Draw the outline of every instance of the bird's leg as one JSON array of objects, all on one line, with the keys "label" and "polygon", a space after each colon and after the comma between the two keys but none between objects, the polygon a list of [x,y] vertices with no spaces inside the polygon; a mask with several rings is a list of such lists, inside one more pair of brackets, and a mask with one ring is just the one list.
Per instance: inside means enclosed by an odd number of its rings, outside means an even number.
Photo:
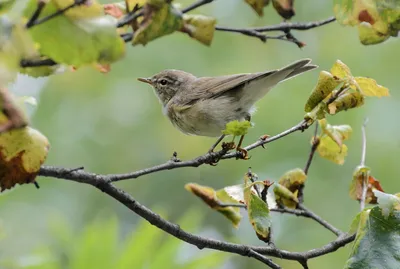
[{"label": "bird's leg", "polygon": [[[236,150],[239,154],[240,153],[241,158],[247,160],[250,158],[248,155],[247,149],[246,151],[244,148],[241,148],[243,140],[245,135],[242,135],[240,138],[239,142],[236,148]],[[246,120],[250,122],[251,118],[251,115],[249,114],[245,117],[245,121]]]},{"label": "bird's leg", "polygon": [[212,146],[208,151],[208,153],[212,153],[214,150],[223,139],[224,139],[225,135],[226,134],[222,134]]}]

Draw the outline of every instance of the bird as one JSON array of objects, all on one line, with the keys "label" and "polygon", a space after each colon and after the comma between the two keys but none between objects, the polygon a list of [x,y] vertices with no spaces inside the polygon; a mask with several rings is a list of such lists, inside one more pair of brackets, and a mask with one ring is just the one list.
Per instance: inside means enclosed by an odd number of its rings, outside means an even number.
[{"label": "bird", "polygon": [[279,83],[303,73],[317,68],[318,66],[311,64],[311,59],[303,59],[294,62],[280,69],[254,73],[247,73],[209,77],[197,77],[190,73],[180,70],[170,69],[164,70],[148,78],[138,78],[138,80],[151,85],[162,106],[162,111],[168,118],[175,127],[185,134],[212,137],[220,137],[221,142],[223,138],[222,132],[225,128],[227,123],[236,120],[241,121],[246,120],[250,121],[252,115],[255,111],[255,103],[261,99],[274,87]]}]

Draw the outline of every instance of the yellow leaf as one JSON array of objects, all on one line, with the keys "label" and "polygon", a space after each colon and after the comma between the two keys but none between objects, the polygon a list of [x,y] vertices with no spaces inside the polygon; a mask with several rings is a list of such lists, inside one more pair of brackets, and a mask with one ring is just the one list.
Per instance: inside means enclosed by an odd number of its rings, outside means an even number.
[{"label": "yellow leaf", "polygon": [[245,2],[249,4],[257,13],[259,16],[263,16],[263,8],[269,4],[269,0],[245,0]]},{"label": "yellow leaf", "polygon": [[222,214],[231,221],[235,228],[237,228],[239,224],[241,219],[240,210],[238,207],[225,206],[221,206],[221,204],[228,203],[239,203],[235,199],[231,198],[229,194],[223,189],[216,191],[212,188],[207,186],[203,186],[198,184],[193,183],[185,184],[185,189],[189,191],[201,199],[211,208],[217,211]]},{"label": "yellow leaf", "polygon": [[201,15],[189,15],[185,14],[183,17],[184,23],[184,32],[188,33],[191,37],[195,39],[208,46],[211,44],[213,37],[215,29],[216,19],[214,18]]},{"label": "yellow leaf", "polygon": [[297,197],[298,193],[298,189],[293,192],[292,193],[289,189],[282,185],[278,183],[274,183],[273,186],[273,190],[277,204],[282,206],[282,205],[292,209],[296,208],[296,207],[299,202]]},{"label": "yellow leaf", "polygon": [[337,60],[331,69],[331,73],[335,76],[339,78],[343,78],[352,77],[351,71],[350,71],[349,67],[342,62],[343,61]]},{"label": "yellow leaf", "polygon": [[0,134],[0,187],[2,191],[5,189],[11,188],[16,184],[21,184],[33,182],[41,166],[44,162],[47,156],[49,145],[48,139],[38,131],[29,127],[25,127],[20,129],[16,129]]},{"label": "yellow leaf", "polygon": [[[103,7],[96,1],[88,1],[84,4],[76,6],[73,8],[68,9],[64,14],[65,15],[71,19],[75,20],[76,19],[85,19],[98,17],[102,15],[103,15]],[[72,5],[75,1],[76,0],[52,0],[52,1],[59,10],[67,7]]]},{"label": "yellow leaf", "polygon": [[346,92],[338,97],[335,101],[328,105],[328,111],[330,115],[336,114],[341,111],[350,109],[362,106],[364,103],[364,96],[359,92]]},{"label": "yellow leaf", "polygon": [[373,78],[360,77],[356,77],[355,80],[360,88],[361,88],[363,95],[368,96],[377,96],[375,97],[389,96],[389,92],[388,88],[382,86],[377,84],[376,80],[372,79]]},{"label": "yellow leaf", "polygon": [[289,19],[296,14],[294,10],[293,5],[294,0],[272,0],[272,2],[273,6],[280,16],[284,18],[285,19]]},{"label": "yellow leaf", "polygon": [[320,142],[316,152],[318,152],[320,156],[333,162],[342,165],[344,162],[345,158],[347,155],[348,147],[344,144],[342,144],[342,147],[339,147],[337,143],[328,136],[327,135],[323,135],[319,138]]},{"label": "yellow leaf", "polygon": [[180,30],[183,26],[183,21],[181,12],[172,5],[163,1],[155,3],[155,5],[148,3],[142,8],[145,10],[145,15],[139,26],[139,28],[135,31],[132,43],[134,45],[140,44],[145,45],[149,42],[159,37],[170,34],[177,30]]}]

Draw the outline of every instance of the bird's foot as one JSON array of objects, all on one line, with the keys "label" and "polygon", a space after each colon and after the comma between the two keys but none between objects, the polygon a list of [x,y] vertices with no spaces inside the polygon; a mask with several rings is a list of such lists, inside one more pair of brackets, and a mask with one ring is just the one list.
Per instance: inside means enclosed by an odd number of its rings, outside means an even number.
[{"label": "bird's foot", "polygon": [[246,160],[250,159],[250,155],[249,157],[248,152],[247,150],[243,148],[237,147],[236,149],[237,153],[236,155],[236,159],[241,159]]}]

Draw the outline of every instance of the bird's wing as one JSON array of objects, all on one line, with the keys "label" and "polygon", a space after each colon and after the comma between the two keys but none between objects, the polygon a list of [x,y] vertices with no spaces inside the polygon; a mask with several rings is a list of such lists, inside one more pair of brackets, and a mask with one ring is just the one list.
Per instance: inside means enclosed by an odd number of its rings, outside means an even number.
[{"label": "bird's wing", "polygon": [[190,91],[185,91],[184,95],[185,103],[189,104],[197,100],[202,99],[214,98],[219,96],[230,91],[240,90],[245,83],[258,77],[264,77],[276,71],[268,71],[266,72],[257,73],[251,74],[239,74],[223,76],[215,77],[201,77],[192,82],[192,86]]}]

